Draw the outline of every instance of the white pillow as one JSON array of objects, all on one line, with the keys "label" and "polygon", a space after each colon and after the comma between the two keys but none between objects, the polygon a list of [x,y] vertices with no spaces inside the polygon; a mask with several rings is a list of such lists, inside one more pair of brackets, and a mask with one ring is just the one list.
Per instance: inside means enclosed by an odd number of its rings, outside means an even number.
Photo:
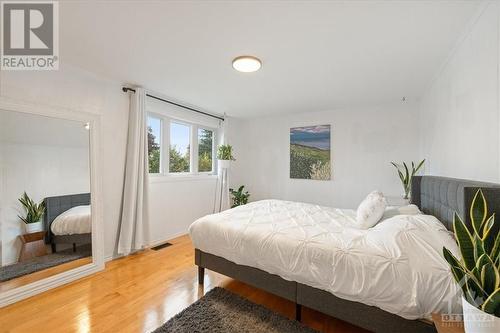
[{"label": "white pillow", "polygon": [[361,229],[367,229],[372,227],[376,225],[382,217],[385,211],[387,205],[387,201],[382,192],[377,191],[373,191],[361,202],[357,210],[357,215],[356,219],[357,223],[357,227]]},{"label": "white pillow", "polygon": [[410,205],[398,206],[388,206],[385,211],[383,215],[382,219],[386,219],[399,215],[414,215],[423,214],[417,206],[413,204],[408,204]]}]

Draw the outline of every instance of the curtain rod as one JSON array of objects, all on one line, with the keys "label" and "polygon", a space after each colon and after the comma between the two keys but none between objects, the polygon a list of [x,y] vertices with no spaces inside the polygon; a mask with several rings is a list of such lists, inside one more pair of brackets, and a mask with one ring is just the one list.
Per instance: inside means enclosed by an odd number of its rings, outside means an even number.
[{"label": "curtain rod", "polygon": [[[211,117],[224,121],[225,119],[221,117],[204,112],[190,107],[173,102],[153,95],[146,93],[146,96],[150,97],[157,100],[170,104],[189,110],[195,112]],[[128,92],[130,91],[135,93],[135,89],[127,87],[122,87],[122,91],[124,92]]]}]

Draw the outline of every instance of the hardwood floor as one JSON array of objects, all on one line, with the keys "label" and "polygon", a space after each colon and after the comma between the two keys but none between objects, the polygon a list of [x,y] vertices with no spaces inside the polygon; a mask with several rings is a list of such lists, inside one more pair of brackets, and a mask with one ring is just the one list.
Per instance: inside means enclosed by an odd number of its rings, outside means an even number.
[{"label": "hardwood floor", "polygon": [[[210,289],[219,285],[267,307],[290,318],[294,318],[294,307],[293,303],[218,274],[207,270],[204,289],[198,286],[197,277],[197,269],[194,263],[194,251],[190,240],[186,235],[170,241],[174,245],[158,251],[149,250],[107,263],[104,271],[9,306],[0,310],[0,332],[149,332],[160,326],[170,318],[194,302]],[[366,331],[304,307],[303,312],[303,323],[321,332],[338,333],[361,333]]]},{"label": "hardwood floor", "polygon": [[36,272],[3,282],[0,282],[0,292],[9,290],[49,277],[71,269],[79,267],[88,264],[92,262],[92,257],[87,257],[65,263],[49,268]]}]

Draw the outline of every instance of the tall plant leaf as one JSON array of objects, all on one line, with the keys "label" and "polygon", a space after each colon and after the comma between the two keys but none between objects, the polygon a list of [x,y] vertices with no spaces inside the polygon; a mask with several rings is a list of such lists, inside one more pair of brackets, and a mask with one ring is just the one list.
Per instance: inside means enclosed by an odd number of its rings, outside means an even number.
[{"label": "tall plant leaf", "polygon": [[490,253],[490,257],[495,263],[499,257],[500,251],[500,233],[497,233],[493,248],[492,249]]},{"label": "tall plant leaf", "polygon": [[405,172],[405,178],[406,182],[405,185],[407,185],[409,181],[410,177],[410,175],[408,167],[404,161],[403,164]]},{"label": "tall plant leaf", "polygon": [[486,299],[482,306],[482,310],[487,313],[492,314],[498,317],[500,317],[500,288],[499,288]]},{"label": "tall plant leaf", "polygon": [[456,282],[459,283],[462,281],[466,273],[460,262],[447,248],[443,247],[443,255],[445,259],[450,265],[451,270]]},{"label": "tall plant leaf", "polygon": [[474,246],[472,237],[467,228],[457,213],[455,213],[454,218],[453,225],[454,231],[460,250],[465,267],[467,270],[471,270],[475,267],[474,252]]},{"label": "tall plant leaf", "polygon": [[485,198],[481,189],[479,189],[474,196],[470,210],[470,216],[472,223],[473,229],[478,235],[482,235],[482,226],[486,220],[487,212],[487,204]]},{"label": "tall plant leaf", "polygon": [[414,175],[415,174],[416,174],[424,164],[425,163],[425,159],[423,159],[417,166],[415,169]]},{"label": "tall plant leaf", "polygon": [[490,255],[493,248],[495,244],[495,239],[498,234],[493,232],[494,228],[495,218],[495,214],[492,214],[492,216],[486,220],[482,229],[483,233],[482,234],[481,241],[483,245],[485,252],[489,254]]},{"label": "tall plant leaf", "polygon": [[490,295],[492,293],[497,289],[500,282],[500,276],[498,276],[498,270],[496,270],[493,264],[493,262],[490,262],[483,266],[481,272],[481,278],[480,280],[484,290],[485,290],[486,294]]},{"label": "tall plant leaf", "polygon": [[479,271],[481,271],[483,266],[491,262],[491,259],[485,254],[484,254],[480,256],[476,263],[476,269],[477,267]]},{"label": "tall plant leaf", "polygon": [[477,307],[481,306],[482,301],[488,297],[487,293],[484,290],[479,280],[472,275],[466,275],[465,278],[467,288],[468,292],[468,295]]},{"label": "tall plant leaf", "polygon": [[476,234],[474,234],[473,238],[474,254],[474,258],[475,262],[478,262],[479,258],[485,254],[485,251],[482,243],[480,237]]}]

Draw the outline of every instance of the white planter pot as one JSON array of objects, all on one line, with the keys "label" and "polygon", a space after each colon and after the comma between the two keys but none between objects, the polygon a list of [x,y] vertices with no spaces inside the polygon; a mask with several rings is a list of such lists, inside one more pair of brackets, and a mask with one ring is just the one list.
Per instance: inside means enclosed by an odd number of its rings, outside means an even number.
[{"label": "white planter pot", "polygon": [[28,233],[32,233],[36,232],[43,231],[43,222],[40,220],[39,222],[31,223],[27,224],[26,222],[25,225],[25,232]]},{"label": "white planter pot", "polygon": [[479,309],[473,306],[462,297],[463,312],[464,318],[464,328],[466,333],[496,333],[500,332],[500,318],[490,314],[486,313]]},{"label": "white planter pot", "polygon": [[218,166],[222,169],[229,169],[231,164],[231,160],[218,160]]}]

